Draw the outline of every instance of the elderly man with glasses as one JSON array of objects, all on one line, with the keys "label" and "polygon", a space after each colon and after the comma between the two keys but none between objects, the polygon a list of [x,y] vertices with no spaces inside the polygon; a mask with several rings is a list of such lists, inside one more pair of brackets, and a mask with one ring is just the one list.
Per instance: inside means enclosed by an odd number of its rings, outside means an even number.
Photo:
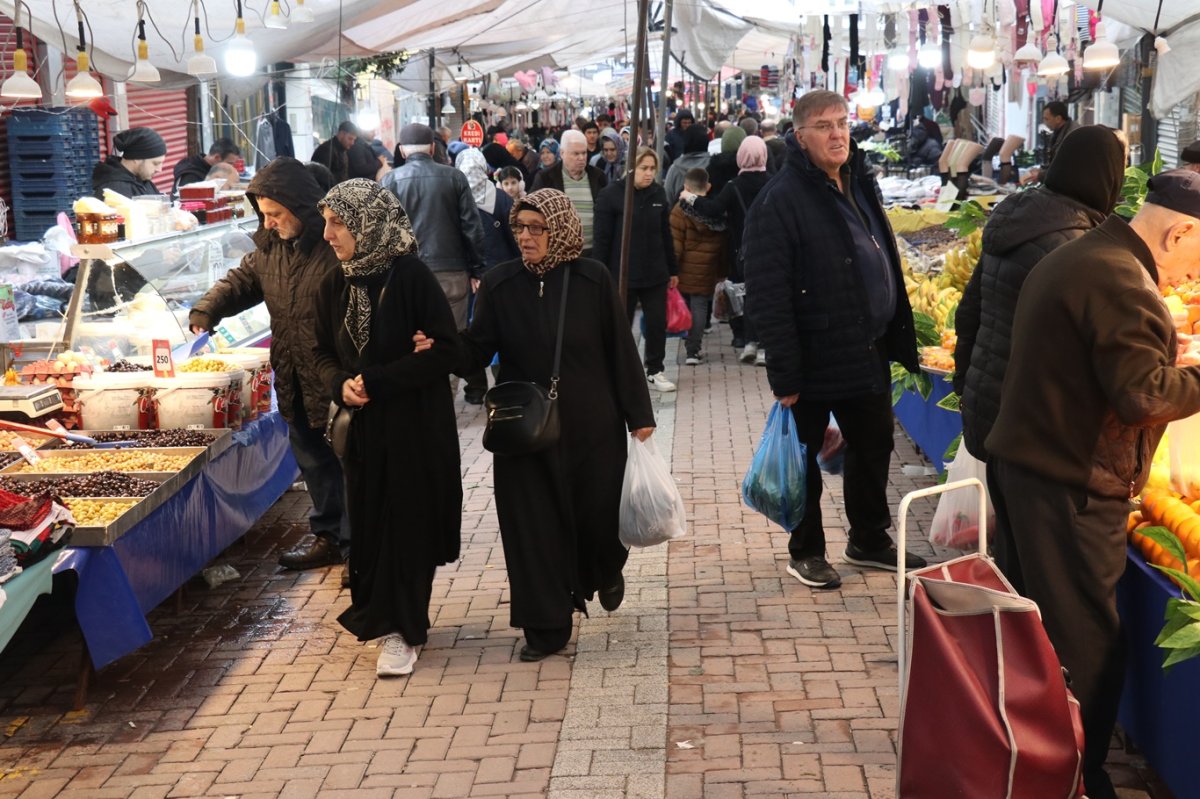
[{"label": "elderly man with glasses", "polygon": [[894,570],[925,565],[920,557],[898,553],[887,531],[891,524],[887,487],[894,433],[889,362],[896,361],[913,373],[918,367],[912,313],[904,288],[899,255],[874,182],[850,136],[847,103],[838,93],[813,90],[796,102],[793,115],[795,134],[789,140],[786,164],[751,204],[743,237],[748,308],[767,354],[768,382],[778,401],[793,413],[800,439],[808,449],[807,508],[803,519],[790,535],[788,573],[805,585],[822,590],[840,587],[841,577],[827,561],[820,503],[822,480],[817,461],[830,415],[836,419],[847,445],[844,484],[849,539],[843,560],[861,567]]}]

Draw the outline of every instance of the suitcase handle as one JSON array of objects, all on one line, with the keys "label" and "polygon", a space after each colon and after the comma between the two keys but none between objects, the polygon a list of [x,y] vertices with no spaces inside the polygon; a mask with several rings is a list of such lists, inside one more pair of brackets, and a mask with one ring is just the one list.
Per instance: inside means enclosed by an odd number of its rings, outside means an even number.
[{"label": "suitcase handle", "polygon": [[898,639],[897,646],[898,662],[902,692],[906,668],[906,572],[902,565],[907,543],[908,510],[913,500],[944,494],[955,490],[975,488],[979,491],[979,554],[986,555],[987,549],[987,490],[981,481],[976,478],[967,479],[921,489],[906,494],[901,500],[898,511],[897,548],[898,552],[897,585],[898,626],[897,631]]}]

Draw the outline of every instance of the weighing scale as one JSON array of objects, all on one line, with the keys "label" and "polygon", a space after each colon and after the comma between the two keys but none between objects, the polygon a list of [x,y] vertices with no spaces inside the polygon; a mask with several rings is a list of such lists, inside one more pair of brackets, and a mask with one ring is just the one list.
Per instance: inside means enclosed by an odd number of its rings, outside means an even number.
[{"label": "weighing scale", "polygon": [[0,418],[20,422],[29,422],[54,412],[63,408],[62,396],[56,386],[45,384],[36,385],[11,385],[0,386]]}]

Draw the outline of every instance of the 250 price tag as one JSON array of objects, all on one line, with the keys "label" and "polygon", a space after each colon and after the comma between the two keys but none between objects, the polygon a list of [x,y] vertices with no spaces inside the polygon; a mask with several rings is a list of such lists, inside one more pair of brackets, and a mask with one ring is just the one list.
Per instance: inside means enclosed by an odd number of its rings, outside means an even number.
[{"label": "250 price tag", "polygon": [[169,378],[175,376],[175,371],[171,349],[168,341],[156,339],[152,341],[152,364],[155,377],[164,377]]}]

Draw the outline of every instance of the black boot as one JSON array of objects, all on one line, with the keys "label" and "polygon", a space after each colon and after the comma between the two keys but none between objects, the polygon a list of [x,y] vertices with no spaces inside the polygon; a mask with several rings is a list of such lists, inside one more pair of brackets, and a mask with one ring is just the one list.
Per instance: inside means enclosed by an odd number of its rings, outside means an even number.
[{"label": "black boot", "polygon": [[279,564],[287,569],[302,570],[342,563],[342,558],[337,542],[328,536],[314,536],[307,536],[293,548],[283,553],[278,560]]}]

